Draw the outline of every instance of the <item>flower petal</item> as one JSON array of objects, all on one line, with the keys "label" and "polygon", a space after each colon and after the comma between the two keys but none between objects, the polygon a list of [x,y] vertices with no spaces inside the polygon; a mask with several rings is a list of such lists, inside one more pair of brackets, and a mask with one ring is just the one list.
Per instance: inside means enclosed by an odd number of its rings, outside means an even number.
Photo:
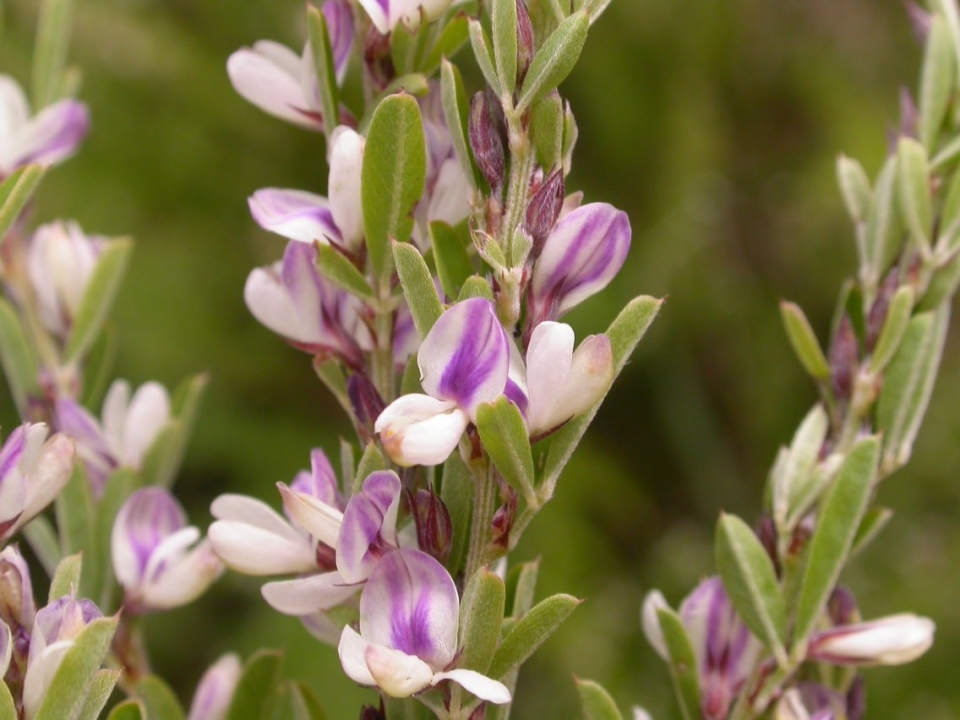
[{"label": "flower petal", "polygon": [[367,578],[376,564],[382,544],[396,545],[396,518],[401,489],[399,477],[393,471],[379,471],[371,474],[364,482],[361,491],[351,498],[344,512],[342,525],[336,544],[336,560],[338,569],[348,583],[361,582]]},{"label": "flower petal", "polygon": [[420,394],[409,394],[399,398],[385,408],[375,423],[375,431],[380,435],[384,448],[393,461],[402,466],[425,465],[437,465],[443,463],[457,445],[469,422],[467,414],[452,401],[444,401]]},{"label": "flower petal", "polygon": [[137,587],[143,579],[153,554],[164,540],[186,526],[186,517],[181,507],[169,492],[160,488],[148,487],[134,492],[121,508],[114,522],[111,537],[111,547],[114,570],[118,580],[123,587],[128,589]]},{"label": "flower petal", "polygon": [[163,386],[156,382],[147,382],[139,387],[130,401],[127,411],[123,428],[122,463],[128,467],[139,468],[145,455],[162,429],[171,420],[171,407],[169,394]]},{"label": "flower petal", "polygon": [[341,234],[336,223],[327,198],[308,192],[294,189],[264,188],[255,192],[248,200],[249,209],[254,220],[264,229],[295,241],[310,244],[316,241],[326,243],[330,237],[340,242]]},{"label": "flower petal", "polygon": [[364,147],[364,138],[351,128],[339,125],[333,132],[330,139],[330,167],[328,185],[330,208],[334,221],[339,229],[343,244],[350,250],[358,250],[364,237],[360,181]]},{"label": "flower petal", "polygon": [[204,674],[199,682],[192,701],[187,720],[223,720],[232,700],[236,686],[242,673],[242,666],[239,658],[236,654],[230,653],[219,658]]},{"label": "flower petal", "polygon": [[339,84],[343,82],[351,52],[353,47],[354,33],[353,18],[349,0],[327,0],[321,7],[328,29],[337,80]]},{"label": "flower petal", "polygon": [[421,659],[398,650],[370,643],[365,649],[364,656],[367,666],[377,685],[389,696],[399,698],[406,698],[422,690],[431,684],[434,671]]},{"label": "flower petal", "polygon": [[936,626],[930,619],[910,613],[904,613],[867,622],[840,626],[816,634],[810,641],[808,658],[837,664],[852,665],[898,665],[913,661],[922,655],[931,647]]},{"label": "flower petal", "polygon": [[303,536],[296,542],[288,537],[242,522],[220,520],[213,523],[208,530],[208,536],[217,555],[228,567],[242,573],[259,576],[306,572],[316,569],[316,557],[312,542]]},{"label": "flower petal", "polygon": [[449,671],[436,673],[430,684],[434,685],[443,680],[450,680],[459,684],[469,692],[481,699],[496,704],[504,704],[511,701],[511,694],[505,685],[476,671],[465,669],[456,669]]},{"label": "flower petal", "polygon": [[260,591],[269,605],[279,612],[289,615],[301,617],[328,610],[343,603],[357,593],[359,586],[355,584],[348,584],[338,572],[328,572],[285,581],[278,581],[265,584]]},{"label": "flower petal", "polygon": [[572,328],[564,323],[552,322],[541,322],[533,331],[527,351],[526,364],[526,377],[529,402],[527,412],[528,427],[531,435],[549,429],[559,423],[551,424],[555,415],[555,410],[561,395],[569,390],[569,378],[574,348],[574,333]]},{"label": "flower petal", "polygon": [[22,513],[17,522],[17,528],[21,527],[42,511],[48,505],[54,501],[71,477],[74,464],[75,452],[74,442],[65,435],[58,433],[45,442],[40,450],[40,455],[26,480],[24,504]]},{"label": "flower petal", "polygon": [[338,654],[343,668],[346,675],[356,682],[368,686],[374,686],[376,682],[367,666],[365,653],[370,644],[348,625],[343,628],[343,630],[338,648]]},{"label": "flower petal", "polygon": [[669,662],[670,658],[659,620],[658,611],[669,607],[662,593],[658,590],[653,590],[646,595],[641,609],[641,623],[643,631],[649,643],[663,660]]},{"label": "flower petal", "polygon": [[274,116],[309,129],[322,130],[322,122],[310,112],[317,110],[304,95],[300,76],[300,58],[294,51],[278,43],[264,40],[254,44],[253,48],[244,48],[232,54],[227,63],[227,71],[234,89],[247,101]]},{"label": "flower petal", "polygon": [[344,515],[339,510],[324,503],[307,494],[294,491],[281,482],[277,486],[282,496],[285,508],[292,520],[309,533],[314,539],[331,547],[335,547],[339,536]]},{"label": "flower petal", "polygon": [[72,99],[65,99],[51,105],[21,126],[0,149],[0,173],[6,174],[26,164],[35,163],[50,165],[58,163],[74,154],[87,133],[89,126],[89,113],[85,104]]},{"label": "flower petal", "polygon": [[[209,541],[202,541],[191,551],[184,555],[181,547],[169,556],[165,554],[163,544],[155,554],[160,560],[149,569],[146,583],[140,588],[140,599],[145,607],[154,610],[163,610],[183,606],[198,598],[219,577],[223,570],[223,566],[215,553]],[[172,536],[166,541],[171,544],[176,536]],[[165,560],[166,566],[160,567]]]}]

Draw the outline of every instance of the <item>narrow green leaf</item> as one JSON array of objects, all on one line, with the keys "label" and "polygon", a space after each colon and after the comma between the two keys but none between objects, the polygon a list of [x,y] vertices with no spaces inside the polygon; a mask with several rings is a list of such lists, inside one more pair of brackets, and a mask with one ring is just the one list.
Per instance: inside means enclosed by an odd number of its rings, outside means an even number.
[{"label": "narrow green leaf", "polygon": [[450,133],[451,141],[465,174],[474,189],[481,186],[479,174],[468,139],[469,103],[460,73],[458,68],[444,58],[441,63],[441,97],[445,120]]},{"label": "narrow green leaf", "polygon": [[423,193],[426,168],[426,148],[419,106],[414,98],[407,95],[394,95],[381,102],[374,113],[366,139],[361,176],[361,197],[364,226],[371,266],[382,284],[388,278],[392,267],[389,240],[406,241],[410,236],[413,225],[411,211]]},{"label": "narrow green leaf", "polygon": [[358,124],[357,131],[361,134],[367,133],[373,115],[378,108],[382,101],[393,95],[403,95],[419,97],[424,97],[430,92],[430,86],[426,77],[421,73],[408,73],[394,78],[369,104],[367,112]]},{"label": "narrow green leaf", "polygon": [[421,56],[425,49],[428,23],[420,23],[416,30],[412,30],[403,23],[398,23],[390,33],[390,53],[395,72],[399,75],[417,72]]},{"label": "narrow green leaf", "polygon": [[33,100],[34,110],[38,111],[61,98],[64,90],[64,78],[70,39],[73,10],[73,0],[43,0],[40,11],[33,67]]},{"label": "narrow green leaf", "polygon": [[373,298],[374,294],[366,279],[356,266],[341,253],[331,246],[323,243],[316,243],[318,268],[322,275],[333,283],[350,293],[363,298]]},{"label": "narrow green leaf", "polygon": [[930,236],[933,223],[933,213],[930,186],[930,174],[928,158],[923,146],[917,141],[908,137],[901,137],[898,146],[898,196],[900,213],[914,242],[922,252],[928,253],[931,245]]},{"label": "narrow green leaf", "polygon": [[108,720],[153,720],[147,717],[146,710],[140,701],[135,699],[130,699],[119,704],[114,707],[108,716]]},{"label": "narrow green leaf", "polygon": [[935,270],[925,293],[916,307],[917,312],[925,312],[935,310],[945,301],[953,296],[960,285],[960,254],[957,254],[942,266]]},{"label": "narrow green leaf", "polygon": [[598,683],[590,680],[582,680],[575,678],[578,693],[583,714],[586,720],[623,720],[623,717],[609,693]]},{"label": "narrow green leaf", "polygon": [[261,720],[268,716],[275,698],[274,690],[278,685],[282,660],[281,652],[270,650],[260,650],[247,660],[226,715],[225,720]]},{"label": "narrow green leaf", "polygon": [[733,515],[721,513],[716,532],[716,560],[723,583],[736,610],[753,633],[771,649],[779,664],[784,667],[787,661],[784,645],[786,634],[786,612],[784,600],[780,590],[772,560],[751,528],[739,518]]},{"label": "narrow green leaf", "polygon": [[570,595],[558,594],[541,601],[514,624],[504,637],[493,658],[488,673],[489,678],[500,679],[524,663],[556,630],[581,602]]},{"label": "narrow green leaf", "polygon": [[442,288],[446,296],[450,298],[455,298],[466,280],[474,271],[467,249],[460,236],[450,225],[441,221],[436,221],[429,224],[429,229],[434,258]]},{"label": "narrow green leaf", "polygon": [[492,301],[494,300],[493,293],[489,283],[486,279],[478,275],[472,275],[464,281],[456,302],[461,302],[464,300],[477,297],[482,297]]},{"label": "narrow green leaf", "polygon": [[840,155],[837,160],[837,177],[839,188],[849,215],[854,222],[859,223],[865,222],[870,212],[873,201],[873,193],[868,176],[859,162],[844,155]]},{"label": "narrow green leaf", "polygon": [[13,224],[26,204],[32,196],[44,174],[45,169],[39,165],[31,164],[19,169],[12,173],[0,183],[0,239],[2,239]]},{"label": "narrow green leaf", "polygon": [[6,683],[0,680],[0,720],[19,720],[19,715],[17,711],[15,702],[9,688]]},{"label": "narrow green leaf", "polygon": [[879,534],[893,517],[894,511],[888,508],[876,506],[870,509],[864,517],[857,531],[850,554],[851,558],[857,555],[867,547]]},{"label": "narrow green leaf", "polygon": [[43,515],[38,515],[25,526],[22,531],[48,576],[52,576],[63,556],[59,539],[51,522]]},{"label": "narrow green leaf", "polygon": [[178,699],[172,690],[163,679],[154,675],[147,675],[138,682],[136,688],[136,693],[143,703],[146,709],[147,718],[161,720],[183,720],[185,713]]},{"label": "narrow green leaf", "polygon": [[389,464],[383,456],[375,442],[371,441],[366,447],[358,465],[356,476],[354,480],[353,492],[355,493],[359,491],[364,481],[371,473],[383,470],[389,469]]},{"label": "narrow green leaf", "polygon": [[473,497],[473,486],[472,475],[460,457],[459,453],[454,453],[444,462],[440,494],[441,499],[448,509],[453,529],[453,541],[446,565],[452,576],[456,577],[461,570],[469,536]]},{"label": "narrow green leaf", "polygon": [[315,693],[305,684],[298,682],[291,682],[283,685],[288,691],[292,720],[326,720],[327,715]]},{"label": "narrow green leaf", "polygon": [[15,309],[6,299],[0,298],[0,359],[13,398],[21,417],[28,417],[28,398],[41,396],[38,381],[38,363],[31,346],[27,339],[18,315]]},{"label": "narrow green leaf", "polygon": [[469,39],[469,24],[467,16],[461,14],[450,20],[443,28],[426,58],[418,69],[426,76],[431,76],[440,67],[443,58],[453,58]]},{"label": "narrow green leaf", "polygon": [[55,501],[56,518],[60,536],[62,550],[64,554],[71,554],[90,548],[92,540],[93,516],[93,499],[89,481],[80,463],[76,463],[71,477]]},{"label": "narrow green leaf", "polygon": [[505,585],[498,575],[482,567],[470,580],[464,590],[460,607],[459,646],[463,650],[458,666],[485,674],[489,668],[500,639],[502,621],[504,616],[506,596]]},{"label": "narrow green leaf", "polygon": [[[97,672],[92,682],[83,706],[77,716],[77,720],[97,720],[108,701],[120,676],[121,670],[112,670],[104,669]],[[161,717],[166,720],[165,716],[156,716]]]},{"label": "narrow green leaf", "polygon": [[79,588],[82,565],[82,554],[78,553],[64,558],[58,565],[51,582],[49,590],[48,603],[75,593]]},{"label": "narrow green leaf", "polygon": [[125,238],[119,238],[110,241],[101,253],[87,285],[67,341],[64,358],[67,363],[81,360],[99,333],[113,303],[128,265],[133,246],[132,240]]},{"label": "narrow green leaf", "polygon": [[422,385],[420,379],[420,372],[417,360],[417,355],[413,354],[409,359],[403,373],[401,380],[400,394],[402,395],[423,392]]},{"label": "narrow green leaf", "polygon": [[[640,296],[631,301],[611,324],[606,333],[611,341],[614,358],[614,379],[619,374],[658,313],[663,301],[647,296]],[[580,441],[602,402],[602,398],[592,409],[572,420],[552,436],[544,468],[539,481],[540,485],[554,484]]]},{"label": "narrow green leaf", "polygon": [[803,489],[812,472],[829,429],[829,418],[822,405],[817,404],[808,414],[796,432],[779,474],[778,481],[773,490],[773,513],[779,529],[786,528],[786,518],[792,514],[797,497],[803,494]]},{"label": "narrow green leaf", "polygon": [[36,716],[33,720],[70,720],[77,717],[85,702],[97,674],[105,658],[117,626],[118,617],[96,618],[84,628],[76,638],[73,645],[66,653],[49,686]]},{"label": "narrow green leaf", "polygon": [[476,424],[483,445],[501,474],[507,482],[531,504],[536,503],[535,478],[534,464],[527,429],[521,413],[517,406],[505,396],[501,396],[491,403],[483,403],[478,406]]},{"label": "narrow green leaf", "polygon": [[491,44],[479,20],[469,19],[469,36],[475,57],[486,82],[497,96],[501,96],[503,92],[490,48]]},{"label": "narrow green leaf", "polygon": [[804,482],[798,484],[795,494],[791,501],[789,513],[786,520],[785,527],[789,529],[795,528],[805,515],[821,497],[835,477],[843,461],[843,456],[833,453],[821,462],[817,463]]},{"label": "narrow green leaf", "polygon": [[864,238],[864,254],[862,271],[869,285],[875,286],[899,250],[902,222],[896,201],[897,187],[897,156],[891,156],[884,165],[875,185],[874,198],[868,218]]},{"label": "narrow green leaf", "polygon": [[307,9],[307,22],[309,38],[317,82],[316,88],[320,101],[320,109],[324,124],[324,131],[328,138],[333,129],[339,124],[339,93],[329,32],[325,17],[319,8],[308,4]]},{"label": "narrow green leaf", "polygon": [[544,170],[548,171],[561,165],[562,161],[564,128],[564,109],[563,102],[558,93],[548,93],[542,98],[534,102],[531,108],[531,135],[538,163]]},{"label": "narrow green leaf", "polygon": [[576,64],[586,39],[589,27],[589,15],[582,11],[573,14],[564,20],[542,45],[535,55],[525,78],[516,108],[517,113],[521,113],[537,100],[556,88],[567,76]]},{"label": "narrow green leaf", "polygon": [[579,134],[578,126],[569,102],[565,103],[564,121],[562,161],[564,175],[568,175],[572,168],[572,157],[575,149]]},{"label": "narrow green leaf", "polygon": [[781,301],[780,306],[781,317],[790,343],[802,365],[809,375],[816,379],[824,380],[829,379],[830,375],[829,365],[814,332],[801,308],[792,302]]},{"label": "narrow green leaf", "polygon": [[423,339],[443,312],[443,308],[427,264],[417,248],[412,245],[394,242],[393,247],[393,254],[401,284],[419,336]]},{"label": "narrow green leaf", "polygon": [[507,589],[507,596],[509,600],[509,605],[506,612],[513,618],[520,618],[533,607],[539,571],[539,559],[516,565],[508,576]]},{"label": "narrow green leaf", "polygon": [[814,628],[847,560],[855,535],[865,514],[876,480],[879,455],[879,439],[874,436],[859,440],[845,460],[819,514],[817,525],[810,543],[801,588],[794,630],[794,647],[804,647],[809,634]]},{"label": "narrow green leaf", "polygon": [[957,63],[951,43],[949,30],[944,19],[933,13],[929,32],[927,36],[921,75],[918,100],[919,120],[919,134],[923,145],[929,152],[933,151],[948,108],[957,70]]},{"label": "narrow green leaf", "polygon": [[318,357],[314,359],[313,364],[315,372],[349,417],[353,419],[353,408],[347,391],[346,380],[341,364],[336,360],[323,360]]},{"label": "narrow green leaf", "polygon": [[492,0],[491,7],[491,17],[492,41],[498,77],[500,81],[501,90],[512,95],[516,88],[517,76],[518,47],[517,32],[517,13],[516,0]]},{"label": "narrow green leaf", "polygon": [[585,4],[585,8],[588,12],[591,25],[597,21],[610,4],[612,0],[588,0]]},{"label": "narrow green leaf", "polygon": [[115,377],[114,366],[119,346],[119,333],[112,326],[105,326],[99,337],[94,343],[87,355],[83,370],[83,390],[81,396],[81,404],[88,408],[101,407],[109,384]]},{"label": "narrow green leaf", "polygon": [[658,619],[670,659],[669,667],[676,695],[684,720],[696,720],[702,717],[697,659],[684,626],[678,614],[670,608],[660,608],[657,612]]},{"label": "narrow green leaf", "polygon": [[910,320],[914,302],[914,291],[912,286],[904,285],[899,288],[890,301],[886,318],[869,363],[869,370],[873,373],[882,372],[893,357],[903,338]]}]

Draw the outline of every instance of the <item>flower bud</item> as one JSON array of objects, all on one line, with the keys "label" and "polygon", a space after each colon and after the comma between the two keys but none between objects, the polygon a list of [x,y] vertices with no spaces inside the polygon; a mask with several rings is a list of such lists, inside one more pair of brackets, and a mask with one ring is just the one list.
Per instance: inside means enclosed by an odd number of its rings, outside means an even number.
[{"label": "flower bud", "polygon": [[818,633],[811,638],[808,648],[808,659],[843,665],[897,665],[909,662],[923,655],[932,644],[936,625],[929,619],[909,613],[905,613],[867,622],[837,627]]},{"label": "flower bud", "polygon": [[23,627],[28,631],[32,628],[36,610],[29,567],[21,554],[17,545],[9,545],[0,552],[0,618],[11,628]]},{"label": "flower bud", "polygon": [[872,353],[882,330],[888,313],[890,301],[899,286],[899,271],[895,268],[889,272],[880,286],[876,297],[867,315],[865,345],[867,353]]},{"label": "flower bud", "polygon": [[858,369],[858,351],[857,342],[852,323],[848,315],[844,314],[830,347],[829,360],[832,389],[839,400],[849,400],[852,396],[854,380]]},{"label": "flower bud", "polygon": [[518,500],[517,492],[512,487],[501,481],[501,494],[503,501],[499,508],[495,511],[492,521],[492,530],[491,544],[506,551],[509,547],[510,536],[516,516]]},{"label": "flower bud", "polygon": [[905,5],[910,23],[915,36],[922,43],[926,43],[932,24],[932,14],[928,12],[915,2],[906,2]]},{"label": "flower bud", "polygon": [[223,656],[205,672],[200,681],[194,694],[187,720],[221,720],[225,718],[241,675],[242,667],[238,656],[234,654],[228,654]]},{"label": "flower bud", "polygon": [[445,563],[451,549],[453,541],[453,530],[452,521],[447,507],[435,492],[421,489],[409,495],[410,508],[415,524],[419,548],[433,557],[441,563]]},{"label": "flower bud", "polygon": [[860,621],[860,615],[857,602],[853,593],[846,587],[839,586],[834,589],[827,604],[827,610],[832,624],[836,626],[848,625]]},{"label": "flower bud", "polygon": [[919,133],[919,112],[917,107],[909,90],[903,87],[900,93],[900,109],[901,117],[898,137],[892,138],[890,140],[892,148],[892,152],[896,152],[895,147],[901,137],[917,138]]},{"label": "flower bud", "polygon": [[415,31],[419,28],[421,21],[421,11],[427,21],[436,20],[450,5],[452,0],[360,0],[360,4],[368,14],[373,24],[380,33],[387,35],[401,22],[411,31]]},{"label": "flower bud", "polygon": [[476,162],[491,189],[493,195],[498,196],[502,189],[505,177],[506,166],[502,119],[496,117],[499,113],[498,101],[487,92],[478,92],[473,97],[470,104],[469,127],[469,138]]},{"label": "flower bud", "polygon": [[347,380],[347,392],[358,424],[366,431],[368,435],[372,435],[375,421],[384,410],[386,405],[376,388],[364,373],[355,373]]},{"label": "flower bud", "polygon": [[521,87],[534,56],[535,52],[535,39],[533,27],[529,13],[524,0],[516,0],[517,20],[517,88]]},{"label": "flower bud", "polygon": [[542,251],[544,243],[557,222],[564,202],[565,188],[562,170],[557,169],[548,176],[532,196],[528,205],[525,215],[524,228],[530,236],[533,242],[530,258],[535,261]]}]

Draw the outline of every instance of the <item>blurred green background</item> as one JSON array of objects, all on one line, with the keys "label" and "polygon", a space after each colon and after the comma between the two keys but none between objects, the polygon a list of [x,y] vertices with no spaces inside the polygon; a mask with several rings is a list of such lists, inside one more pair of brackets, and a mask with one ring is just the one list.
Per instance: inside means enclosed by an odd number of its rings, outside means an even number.
[{"label": "blurred green background", "polygon": [[[800,302],[823,337],[840,283],[854,265],[853,237],[834,185],[834,158],[841,151],[859,158],[872,175],[887,150],[887,131],[898,122],[898,86],[915,84],[920,56],[900,3],[868,0],[616,0],[591,32],[581,63],[564,86],[581,128],[570,186],[629,211],[635,235],[629,262],[611,289],[570,314],[579,335],[601,330],[629,298],[640,293],[670,296],[659,319],[615,388],[552,502],[536,520],[518,552],[518,560],[542,557],[540,594],[565,591],[588,599],[521,674],[515,718],[575,718],[573,675],[604,682],[624,709],[641,702],[658,718],[676,717],[667,672],[640,634],[637,610],[646,591],[659,586],[674,604],[712,569],[712,529],[720,507],[754,520],[767,467],[816,397],[779,329],[778,299]],[[302,0],[79,0],[72,56],[84,74],[81,96],[92,107],[93,129],[81,154],[45,179],[35,221],[75,216],[89,232],[136,237],[135,260],[113,316],[122,332],[117,374],[137,384],[155,378],[171,387],[187,375],[207,369],[213,378],[177,489],[194,521],[205,527],[210,499],[225,491],[250,493],[278,506],[274,485],[308,464],[308,449],[320,445],[334,456],[343,421],[304,357],[254,322],[241,298],[249,269],[279,258],[284,242],[257,229],[246,211],[245,196],[264,185],[324,190],[323,145],[318,137],[268,117],[234,95],[223,69],[229,52],[265,37],[299,46],[304,36]],[[843,580],[857,591],[866,617],[912,610],[937,620],[937,643],[926,657],[904,668],[867,670],[869,718],[951,718],[960,704],[955,662],[960,655],[960,403],[960,345],[951,336],[938,388],[911,464],[881,488],[881,501],[899,511],[892,525]],[[190,607],[150,619],[148,630],[156,668],[188,700],[199,674],[223,651],[286,646],[286,671],[316,687],[334,718],[354,718],[374,694],[352,686],[338,668],[335,651],[312,641],[295,620],[268,611],[254,579],[227,574],[210,594]],[[0,69],[26,81],[37,1],[6,0]]]}]

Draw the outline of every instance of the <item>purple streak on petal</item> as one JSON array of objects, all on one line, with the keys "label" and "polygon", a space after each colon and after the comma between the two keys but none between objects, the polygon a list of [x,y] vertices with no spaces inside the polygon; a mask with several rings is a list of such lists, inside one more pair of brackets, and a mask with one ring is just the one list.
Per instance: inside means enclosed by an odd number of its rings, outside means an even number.
[{"label": "purple streak on petal", "polygon": [[73,154],[88,132],[89,124],[89,113],[85,104],[68,98],[45,109],[30,121],[21,136],[25,142],[14,162],[14,167],[34,163],[49,165],[65,160]]},{"label": "purple streak on petal", "polygon": [[24,447],[26,438],[26,425],[21,425],[14,430],[7,438],[0,450],[0,482],[2,482],[16,467],[21,457]]},{"label": "purple streak on petal", "polygon": [[352,50],[354,34],[353,18],[349,2],[345,0],[327,0],[321,8],[327,24],[335,70],[338,82],[342,82],[344,73]]},{"label": "purple streak on petal", "polygon": [[520,386],[512,379],[508,378],[504,391],[504,395],[516,405],[524,416],[526,416],[528,405],[528,399],[526,394]]},{"label": "purple streak on petal", "polygon": [[381,7],[385,15],[389,16],[389,12],[390,0],[376,0],[377,4]]},{"label": "purple streak on petal", "polygon": [[117,523],[123,523],[127,539],[136,559],[139,571],[143,572],[153,552],[162,541],[175,532],[186,526],[186,516],[179,504],[170,493],[163,489],[155,487],[148,487],[135,492],[125,503],[117,517]]},{"label": "purple streak on petal", "polygon": [[274,188],[262,188],[248,198],[248,205],[253,219],[265,230],[276,233],[288,238],[309,244],[316,240],[331,238],[339,242],[341,236],[325,198],[305,191]]},{"label": "purple streak on petal", "polygon": [[93,602],[87,599],[77,600],[73,597],[68,595],[54,600],[37,612],[34,624],[33,632],[39,632],[48,645],[59,640],[69,640],[81,629],[95,619],[103,617],[102,612]]},{"label": "purple streak on petal", "polygon": [[330,462],[322,449],[317,448],[311,451],[311,472],[303,471],[299,472],[291,484],[291,489],[307,494],[328,505],[342,510],[344,506],[343,498],[339,491],[336,475]]},{"label": "purple streak on petal", "polygon": [[[352,497],[346,507],[337,544],[337,568],[347,583],[361,582],[368,577],[384,548],[379,547],[384,543],[396,544],[395,532],[384,526],[394,520],[401,487],[399,477],[393,471],[381,471],[372,474],[365,480],[361,492]],[[383,537],[382,532],[386,529],[391,537]]]}]

